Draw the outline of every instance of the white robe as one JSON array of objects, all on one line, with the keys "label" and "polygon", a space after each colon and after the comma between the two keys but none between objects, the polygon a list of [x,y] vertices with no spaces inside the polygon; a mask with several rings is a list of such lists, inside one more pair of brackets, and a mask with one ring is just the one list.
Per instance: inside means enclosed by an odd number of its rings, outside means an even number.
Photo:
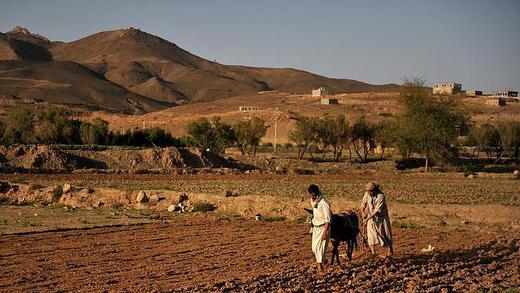
[{"label": "white robe", "polygon": [[325,224],[331,222],[331,212],[330,203],[323,197],[316,206],[313,203],[313,217],[312,222],[313,226],[312,231],[312,250],[314,254],[317,263],[321,263],[324,261],[327,247],[330,236],[330,226],[327,232],[326,240],[322,240],[323,236],[325,232]]},{"label": "white robe", "polygon": [[369,215],[377,211],[380,214],[368,220],[366,228],[368,244],[371,245],[376,245],[378,244],[384,247],[389,246],[393,244],[392,238],[391,225],[389,217],[388,212],[385,196],[383,193],[380,193],[376,196],[371,196],[367,193],[365,193],[363,198],[362,205],[362,209]]}]

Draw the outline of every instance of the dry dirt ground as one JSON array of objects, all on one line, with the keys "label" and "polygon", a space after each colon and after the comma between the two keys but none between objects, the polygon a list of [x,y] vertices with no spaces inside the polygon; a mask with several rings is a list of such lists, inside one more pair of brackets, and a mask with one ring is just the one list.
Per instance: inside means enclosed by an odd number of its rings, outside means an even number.
[{"label": "dry dirt ground", "polygon": [[[78,230],[47,232],[0,236],[0,291],[129,291],[266,292],[345,292],[351,290],[369,292],[396,291],[464,291],[481,289],[496,291],[519,287],[520,259],[518,234],[474,231],[470,230],[395,229],[396,254],[393,260],[372,259],[362,250],[357,251],[348,269],[335,268],[323,278],[316,277],[313,269],[307,225],[290,222],[257,222],[240,218],[221,217],[213,215],[187,215],[167,221],[146,224]],[[433,253],[421,253],[420,249],[431,243],[436,247]]]},{"label": "dry dirt ground", "polygon": [[[0,205],[0,248],[0,291],[126,291],[247,292],[307,292],[458,291],[463,292],[480,290],[498,292],[508,289],[512,292],[520,287],[520,268],[518,206],[520,182],[501,175],[468,179],[459,174],[436,174],[424,175],[362,172],[348,175],[257,175],[203,176],[72,174],[0,174],[0,179],[19,185],[19,192],[5,195],[7,199],[27,197],[26,205]],[[322,278],[315,277],[307,226],[299,216],[309,201],[302,199],[306,185],[317,181],[329,197],[335,210],[356,207],[359,203],[360,189],[367,180],[380,181],[388,195],[396,245],[396,255],[391,261],[371,258],[362,250],[357,251],[347,270],[336,268]],[[165,212],[167,206],[175,200],[180,192],[186,192],[192,201],[206,201],[217,205],[216,213],[179,215]],[[68,182],[79,189],[62,196],[59,202],[36,200],[51,197],[53,186]],[[160,203],[140,205],[134,201],[139,190],[165,198]],[[252,215],[259,211],[266,215],[272,214],[274,222],[255,222]],[[75,199],[89,199],[75,209],[68,205]],[[240,196],[226,197],[221,192],[227,189],[238,192]],[[111,199],[125,199],[126,204],[109,205]],[[436,247],[431,254],[420,251],[430,244]],[[103,208],[89,205],[100,200],[106,201]],[[95,187],[93,193],[85,193],[87,185]]]}]

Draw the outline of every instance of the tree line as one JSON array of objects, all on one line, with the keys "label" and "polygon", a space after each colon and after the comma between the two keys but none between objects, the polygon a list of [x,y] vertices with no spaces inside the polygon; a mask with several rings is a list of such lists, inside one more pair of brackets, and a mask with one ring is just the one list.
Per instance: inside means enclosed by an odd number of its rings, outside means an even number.
[{"label": "tree line", "polygon": [[27,108],[23,108],[10,111],[5,119],[0,122],[0,142],[7,145],[18,144],[34,144],[38,143],[45,144],[106,145],[129,146],[158,146],[162,147],[171,146],[177,146],[181,145],[181,141],[173,137],[171,134],[160,128],[129,130],[125,132],[113,131],[109,131],[109,123],[101,118],[94,118],[92,122],[82,121],[69,118],[65,116],[57,109],[50,109],[38,112],[32,110]]},{"label": "tree line", "polygon": [[[404,85],[401,100],[403,111],[395,117],[375,123],[362,116],[351,125],[344,115],[326,115],[322,117],[298,117],[295,129],[289,132],[289,139],[298,151],[298,159],[302,159],[307,152],[313,158],[320,152],[323,159],[328,152],[332,153],[333,160],[338,161],[348,152],[349,159],[355,156],[362,162],[368,162],[377,145],[381,148],[380,159],[382,159],[386,148],[390,147],[398,151],[405,159],[418,155],[425,158],[425,171],[431,164],[431,160],[442,163],[450,162],[459,157],[461,146],[472,147],[472,157],[482,152],[489,158],[494,157],[498,159],[508,155],[518,161],[520,154],[520,122],[516,121],[477,125],[472,126],[468,112],[459,99],[447,96],[437,97],[431,95],[421,82],[415,81]],[[201,118],[188,123],[187,133],[184,137],[176,138],[162,128],[128,130],[124,132],[110,131],[108,122],[97,117],[90,122],[76,120],[68,118],[55,108],[37,112],[23,107],[9,112],[6,118],[0,122],[0,143],[5,144],[71,144],[137,146],[141,147],[150,146],[164,147],[169,146],[195,146],[219,153],[230,147],[236,147],[243,154],[256,155],[268,127],[265,121],[258,117],[240,121],[232,125],[225,123],[218,117],[211,120]]]},{"label": "tree line", "polygon": [[128,130],[124,132],[116,131],[110,131],[108,122],[98,117],[89,122],[69,118],[56,109],[50,109],[37,112],[27,108],[20,108],[9,112],[6,118],[0,121],[0,143],[5,145],[24,144],[58,144],[81,145],[104,145],[144,147],[149,146],[163,147],[172,146],[194,146],[220,153],[229,147],[236,147],[244,154],[249,153],[256,155],[261,139],[265,134],[268,126],[262,118],[254,117],[249,120],[242,120],[233,125],[224,123],[218,116],[211,121],[206,118],[202,118],[189,123],[187,129],[187,136],[178,138],[161,128],[157,128]]},{"label": "tree line", "polygon": [[506,155],[518,161],[520,156],[520,121],[512,121],[508,122],[500,122],[495,125],[488,123],[473,127],[466,138],[465,145],[473,147],[472,158],[481,152],[485,153],[488,159],[494,158],[499,159]]},{"label": "tree line", "polygon": [[242,154],[249,154],[256,155],[261,139],[266,133],[268,126],[264,120],[258,117],[253,117],[247,120],[242,120],[233,125],[222,122],[220,118],[216,117],[211,121],[204,117],[189,123],[187,127],[187,135],[185,140],[188,145],[193,145],[219,153],[224,151],[227,147],[237,147]]}]

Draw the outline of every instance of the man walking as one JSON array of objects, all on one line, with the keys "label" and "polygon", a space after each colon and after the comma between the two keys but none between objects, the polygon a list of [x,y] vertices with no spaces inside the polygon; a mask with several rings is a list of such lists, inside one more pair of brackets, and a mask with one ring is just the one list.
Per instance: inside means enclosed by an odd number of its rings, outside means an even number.
[{"label": "man walking", "polygon": [[376,246],[379,245],[388,249],[388,256],[393,256],[393,245],[391,227],[387,205],[384,193],[383,193],[378,183],[371,182],[366,185],[366,193],[364,194],[361,207],[362,215],[364,219],[365,230],[367,235],[368,244],[373,255],[376,255]]},{"label": "man walking", "polygon": [[322,196],[318,186],[313,184],[309,186],[308,191],[310,196],[313,213],[312,226],[313,224],[312,233],[312,250],[315,256],[319,273],[321,274],[325,272],[325,267],[324,263],[326,259],[325,255],[330,235],[331,209],[329,201]]}]

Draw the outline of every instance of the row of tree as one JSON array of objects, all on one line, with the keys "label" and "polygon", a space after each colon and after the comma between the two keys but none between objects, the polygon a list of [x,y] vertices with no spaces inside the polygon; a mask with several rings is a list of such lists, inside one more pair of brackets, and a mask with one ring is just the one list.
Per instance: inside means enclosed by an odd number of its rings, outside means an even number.
[{"label": "row of tree", "polygon": [[505,155],[508,155],[518,161],[520,154],[520,121],[512,121],[508,122],[499,122],[496,126],[488,123],[473,127],[466,138],[466,145],[473,147],[472,157],[476,154],[483,152],[487,155],[488,159],[491,159],[494,154],[496,159],[499,159]]},{"label": "row of tree", "polygon": [[265,134],[268,126],[262,118],[254,117],[249,120],[243,120],[233,125],[226,124],[218,117],[210,121],[205,118],[193,121],[188,124],[188,131],[186,136],[179,139],[174,137],[163,129],[159,128],[128,130],[126,132],[110,131],[108,122],[100,118],[96,118],[91,122],[77,120],[68,118],[56,109],[52,109],[36,112],[26,108],[10,111],[4,121],[0,121],[0,143],[5,144],[56,144],[138,146],[155,146],[159,147],[174,146],[196,146],[216,152],[223,152],[225,148],[233,146],[238,148],[243,154],[248,153],[256,154],[261,139]]},{"label": "row of tree", "polygon": [[187,127],[187,136],[185,140],[187,144],[196,146],[216,152],[222,152],[225,148],[232,147],[237,147],[243,155],[247,153],[256,155],[261,138],[265,136],[268,126],[262,118],[254,117],[248,120],[242,120],[233,125],[222,122],[220,118],[217,117],[211,121],[206,118],[201,118],[197,120],[190,122]]},{"label": "row of tree", "polygon": [[67,118],[59,111],[55,109],[50,109],[36,113],[30,109],[24,108],[9,112],[4,122],[0,122],[0,142],[4,144],[33,144],[37,143],[46,144],[75,144],[98,145],[141,146],[176,146],[181,144],[180,140],[174,138],[171,134],[160,128],[154,128],[142,130],[129,130],[124,133],[109,131],[109,123],[101,118],[96,118],[91,122],[81,121]]},{"label": "row of tree", "polygon": [[321,118],[315,117],[301,117],[298,121],[295,129],[289,133],[289,139],[295,143],[298,147],[298,158],[302,159],[307,150],[313,158],[312,150],[314,146],[318,146],[322,151],[332,150],[334,160],[338,161],[343,154],[345,148],[349,149],[349,155],[351,155],[353,149],[362,162],[367,162],[369,154],[376,146],[379,141],[379,134],[384,130],[384,124],[376,124],[370,123],[363,117],[358,120],[351,126],[344,115],[340,114],[335,116],[327,115]]}]

